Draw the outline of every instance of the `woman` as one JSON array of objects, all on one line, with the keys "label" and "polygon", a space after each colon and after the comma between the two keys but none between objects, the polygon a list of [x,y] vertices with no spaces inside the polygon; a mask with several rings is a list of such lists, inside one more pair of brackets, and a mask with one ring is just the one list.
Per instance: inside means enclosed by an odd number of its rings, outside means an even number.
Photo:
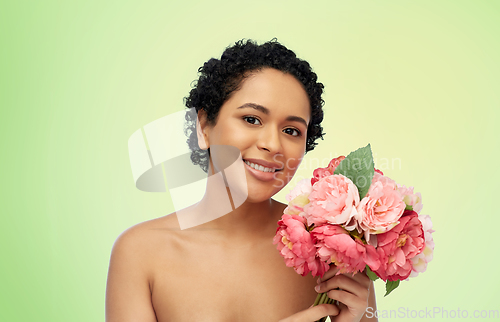
[{"label": "woman", "polygon": [[[106,321],[296,321],[314,321],[329,314],[332,321],[366,321],[365,311],[367,307],[376,308],[372,282],[363,274],[335,276],[336,270],[333,266],[320,281],[310,275],[303,277],[285,265],[283,259],[272,242],[280,218],[286,205],[271,198],[292,178],[304,154],[314,148],[316,139],[322,137],[322,86],[308,64],[274,39],[262,45],[241,41],[226,49],[221,58],[208,60],[200,70],[201,76],[186,101],[186,107],[196,110],[197,120],[188,120],[190,125],[197,123],[196,130],[189,133],[188,142],[193,149],[192,160],[211,175],[224,169],[217,168],[215,147],[236,147],[241,155],[248,196],[239,207],[234,207],[228,214],[189,229],[180,229],[176,213],[135,225],[121,234],[114,244],[111,256],[106,293]],[[198,214],[217,209],[216,195],[208,182],[206,194],[200,202],[185,209]],[[330,298],[340,301],[339,305],[327,304],[311,307],[318,292],[328,292]]]}]

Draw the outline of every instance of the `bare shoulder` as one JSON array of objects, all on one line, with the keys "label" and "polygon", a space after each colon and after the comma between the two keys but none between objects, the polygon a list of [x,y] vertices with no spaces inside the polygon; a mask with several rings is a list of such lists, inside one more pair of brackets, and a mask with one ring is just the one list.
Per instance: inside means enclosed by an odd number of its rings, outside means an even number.
[{"label": "bare shoulder", "polygon": [[146,265],[148,255],[153,255],[159,245],[165,245],[169,238],[176,234],[180,229],[177,219],[176,214],[174,213],[168,215],[139,223],[123,231],[117,238],[113,246],[112,255],[120,255],[136,259],[134,260],[140,259]]},{"label": "bare shoulder", "polygon": [[152,305],[152,291],[154,280],[155,263],[158,255],[158,251],[168,244],[170,234],[165,232],[178,230],[177,220],[174,214],[169,215],[137,224],[127,229],[120,234],[114,243],[110,259],[106,292],[106,322],[157,321],[154,309]]},{"label": "bare shoulder", "polygon": [[151,237],[151,233],[162,231],[164,232],[169,231],[180,231],[180,228],[177,219],[176,213],[175,212],[168,215],[161,217],[145,221],[137,224],[125,230],[117,239],[142,239],[146,238]]}]

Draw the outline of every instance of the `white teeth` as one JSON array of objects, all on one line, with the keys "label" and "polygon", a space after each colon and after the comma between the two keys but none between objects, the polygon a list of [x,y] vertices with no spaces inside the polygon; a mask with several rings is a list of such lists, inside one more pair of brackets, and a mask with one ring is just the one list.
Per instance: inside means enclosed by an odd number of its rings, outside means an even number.
[{"label": "white teeth", "polygon": [[261,166],[263,165],[258,165],[245,160],[244,161],[245,163],[251,167],[257,170],[264,172],[274,172],[276,171],[272,168],[268,168]]}]

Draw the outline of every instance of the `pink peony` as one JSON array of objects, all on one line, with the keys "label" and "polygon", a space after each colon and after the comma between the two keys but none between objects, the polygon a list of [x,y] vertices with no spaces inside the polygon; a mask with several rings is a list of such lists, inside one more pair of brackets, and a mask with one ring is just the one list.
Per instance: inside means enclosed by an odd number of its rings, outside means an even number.
[{"label": "pink peony", "polygon": [[277,244],[277,248],[284,258],[287,267],[293,267],[296,272],[304,276],[311,272],[313,276],[322,276],[329,268],[327,264],[316,257],[316,248],[315,243],[311,235],[306,229],[306,221],[302,216],[284,214],[278,224],[278,226],[275,237],[273,239],[273,244]]},{"label": "pink peony", "polygon": [[413,191],[413,187],[408,188],[403,185],[398,185],[398,189],[403,197],[403,201],[405,202],[406,206],[411,206],[413,211],[420,213],[422,206],[423,208],[421,194],[419,193],[414,193]]},{"label": "pink peony", "polygon": [[333,175],[336,168],[340,163],[341,161],[345,159],[345,156],[340,156],[337,158],[335,158],[331,160],[326,168],[318,168],[313,171],[313,178],[311,178],[311,185],[315,185],[313,184],[318,181],[322,178],[331,175]]},{"label": "pink peony", "polygon": [[306,195],[308,196],[311,191],[312,187],[309,179],[306,178],[299,181],[296,185],[286,196],[286,200],[289,202],[296,198],[297,196],[302,195]]},{"label": "pink peony", "polygon": [[[345,156],[340,156],[331,160],[326,168],[318,168],[313,171],[313,177],[310,181],[312,185],[320,179],[327,176],[332,175],[333,175],[336,168],[340,163],[342,161],[345,159]],[[375,168],[374,167],[374,171],[379,173],[379,174],[383,175],[383,172]]]},{"label": "pink peony", "polygon": [[329,163],[327,167],[328,170],[333,174],[336,168],[340,163],[342,161],[345,159],[345,156],[339,156],[339,157],[332,159]]},{"label": "pink peony", "polygon": [[400,223],[388,232],[378,235],[378,244],[377,251],[381,261],[381,267],[377,270],[373,270],[379,277],[385,281],[389,281],[402,280],[408,278],[412,270],[412,258],[420,254],[425,246],[424,233],[422,225],[416,212],[407,210],[400,219]]},{"label": "pink peony", "polygon": [[311,233],[316,240],[317,252],[317,256],[328,264],[333,263],[340,269],[337,274],[350,273],[356,273],[364,270],[367,264],[373,270],[378,269],[381,264],[374,246],[363,244],[359,238],[353,239],[345,229],[337,225],[327,225],[329,224],[313,228]]},{"label": "pink peony", "polygon": [[322,178],[328,176],[332,175],[334,173],[332,173],[326,168],[318,168],[313,171],[313,178],[310,179],[311,185],[313,185]]},{"label": "pink peony", "polygon": [[357,215],[356,207],[360,201],[358,189],[350,179],[342,175],[331,175],[322,178],[313,185],[309,198],[310,202],[304,207],[305,216],[309,225],[313,224],[317,226],[327,223],[333,224],[344,225],[347,230],[352,230],[356,227],[356,223],[353,218]]},{"label": "pink peony", "polygon": [[409,277],[416,277],[420,273],[425,272],[427,265],[433,258],[434,243],[432,235],[434,231],[432,228],[432,222],[430,216],[426,215],[419,215],[418,217],[423,226],[424,235],[425,241],[425,246],[421,253],[412,258],[412,263],[413,269]]},{"label": "pink peony", "polygon": [[298,182],[298,183],[286,196],[287,201],[289,202],[287,207],[283,210],[285,214],[294,215],[299,215],[303,213],[303,208],[309,201],[308,197],[311,191],[311,185],[309,179],[304,179]]},{"label": "pink peony", "polygon": [[285,214],[292,215],[299,215],[303,216],[304,214],[304,206],[309,203],[309,198],[305,195],[299,195],[291,201],[289,202],[288,206],[284,209],[283,213]]},{"label": "pink peony", "polygon": [[357,207],[357,214],[356,219],[360,227],[364,232],[366,241],[370,242],[370,234],[379,234],[390,230],[399,223],[397,222],[403,214],[406,206],[398,189],[396,183],[391,179],[376,172],[375,171],[371,185],[366,196],[361,201]]}]

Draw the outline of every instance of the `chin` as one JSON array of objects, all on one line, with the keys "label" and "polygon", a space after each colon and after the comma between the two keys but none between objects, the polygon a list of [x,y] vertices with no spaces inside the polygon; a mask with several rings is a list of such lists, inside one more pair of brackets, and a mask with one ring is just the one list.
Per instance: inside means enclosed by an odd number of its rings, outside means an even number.
[{"label": "chin", "polygon": [[248,192],[248,196],[246,200],[246,202],[254,203],[258,203],[263,202],[268,200],[272,197],[277,193],[277,191],[264,189],[257,187],[249,187]]}]

